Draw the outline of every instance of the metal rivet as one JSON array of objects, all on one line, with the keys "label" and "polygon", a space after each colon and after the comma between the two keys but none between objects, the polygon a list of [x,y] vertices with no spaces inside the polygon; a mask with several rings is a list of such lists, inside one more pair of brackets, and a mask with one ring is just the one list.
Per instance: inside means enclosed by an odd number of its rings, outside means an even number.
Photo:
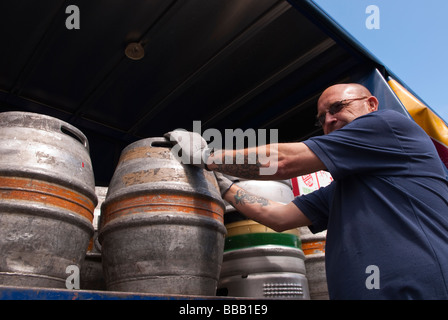
[{"label": "metal rivet", "polygon": [[139,60],[143,58],[145,53],[144,50],[143,46],[139,43],[135,42],[128,44],[125,50],[125,55],[129,58],[133,60]]}]

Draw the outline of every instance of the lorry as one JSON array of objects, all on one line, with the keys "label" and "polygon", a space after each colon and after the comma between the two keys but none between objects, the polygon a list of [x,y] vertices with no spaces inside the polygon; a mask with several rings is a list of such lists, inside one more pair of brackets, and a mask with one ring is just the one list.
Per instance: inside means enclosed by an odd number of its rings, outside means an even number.
[{"label": "lorry", "polygon": [[[195,121],[200,121],[202,131],[212,128],[222,131],[229,128],[278,130],[278,142],[301,141],[323,133],[321,128],[314,126],[317,100],[321,92],[334,83],[357,82],[366,86],[380,100],[380,107],[397,110],[417,122],[432,139],[444,164],[448,167],[448,125],[404,83],[311,0],[212,0],[93,1],[79,0],[69,4],[63,0],[45,1],[15,0],[1,2],[0,12],[2,48],[0,52],[0,112],[15,111],[33,112],[61,119],[81,130],[88,138],[96,186],[108,187],[123,148],[135,141],[149,137],[160,137],[168,131],[178,128],[192,130]],[[37,299],[112,298],[106,293],[66,290],[41,290],[10,288],[0,288],[0,298]],[[113,296],[118,299],[140,299],[140,294]]]}]

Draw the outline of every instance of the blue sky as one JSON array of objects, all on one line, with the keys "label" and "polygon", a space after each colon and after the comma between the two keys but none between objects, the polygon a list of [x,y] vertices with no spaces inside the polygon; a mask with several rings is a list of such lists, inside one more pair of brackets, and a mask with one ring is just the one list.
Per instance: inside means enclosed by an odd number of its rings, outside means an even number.
[{"label": "blue sky", "polygon": [[[448,122],[448,22],[448,0],[313,0],[356,39],[363,45],[394,74],[446,122]],[[366,13],[366,8],[371,5],[377,6],[379,15],[379,29],[367,29],[366,22],[372,12]]]}]

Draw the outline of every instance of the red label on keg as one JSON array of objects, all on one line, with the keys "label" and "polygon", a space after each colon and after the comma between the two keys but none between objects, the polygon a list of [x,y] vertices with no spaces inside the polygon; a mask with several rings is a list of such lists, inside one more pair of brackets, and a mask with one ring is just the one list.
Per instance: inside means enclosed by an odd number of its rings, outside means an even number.
[{"label": "red label on keg", "polygon": [[304,182],[308,187],[312,187],[314,183],[313,178],[311,174],[307,174],[307,175],[302,176],[302,179]]}]

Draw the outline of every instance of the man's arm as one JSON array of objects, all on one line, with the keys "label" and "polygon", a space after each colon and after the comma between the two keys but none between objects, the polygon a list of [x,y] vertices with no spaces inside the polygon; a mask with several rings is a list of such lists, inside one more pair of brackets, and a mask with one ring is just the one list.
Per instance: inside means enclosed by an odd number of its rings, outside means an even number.
[{"label": "man's arm", "polygon": [[304,143],[288,143],[272,144],[258,147],[254,147],[241,150],[217,150],[210,155],[207,160],[207,165],[208,169],[224,173],[229,175],[247,179],[262,180],[283,180],[326,169],[325,165],[321,161]]},{"label": "man's arm", "polygon": [[238,150],[216,150],[213,152],[199,133],[180,130],[174,130],[163,135],[173,143],[173,153],[183,164],[192,164],[202,168],[206,168],[233,176],[255,180],[283,180],[326,169],[325,165],[320,160],[304,143],[288,143],[272,144]]},{"label": "man's arm", "polygon": [[234,184],[230,188],[224,195],[224,199],[235,207],[237,210],[248,218],[258,222],[278,232],[287,230],[298,227],[311,225],[311,221],[307,218],[299,208],[291,202],[287,204],[278,203],[258,196],[248,192]]}]

